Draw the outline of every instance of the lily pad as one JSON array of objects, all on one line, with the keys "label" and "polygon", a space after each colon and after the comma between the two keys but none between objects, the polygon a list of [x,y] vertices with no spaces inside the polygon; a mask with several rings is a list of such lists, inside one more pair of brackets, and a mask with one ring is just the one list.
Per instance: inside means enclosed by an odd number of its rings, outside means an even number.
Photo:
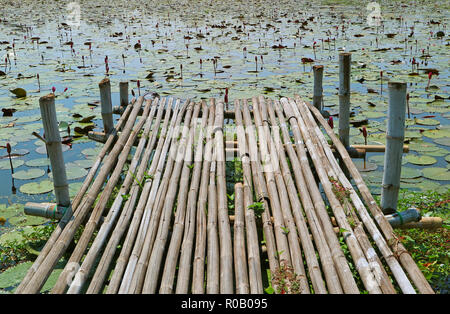
[{"label": "lily pad", "polygon": [[428,179],[441,181],[442,180],[450,180],[450,170],[449,170],[446,168],[435,167],[433,168],[427,168],[423,169],[423,176]]},{"label": "lily pad", "polygon": [[[82,167],[74,163],[67,163],[65,166],[67,178],[67,180],[72,180],[82,178],[87,175],[88,171]],[[52,177],[52,172],[51,172],[48,174],[51,179]]]},{"label": "lily pad", "polygon": [[450,146],[450,139],[449,137],[446,137],[442,138],[438,138],[434,140],[435,143],[446,146]]},{"label": "lily pad", "polygon": [[376,170],[378,166],[377,164],[366,161],[365,166],[364,168],[364,161],[358,160],[356,161],[354,161],[354,163],[358,170],[361,172],[375,171]]},{"label": "lily pad", "polygon": [[6,219],[22,214],[24,206],[21,204],[15,204],[8,206],[7,206],[4,204],[0,204],[0,216]]},{"label": "lily pad", "polygon": [[[0,161],[0,169],[2,170],[6,170],[11,168],[9,159],[5,159]],[[12,159],[13,168],[15,169],[21,166],[25,163],[23,160],[19,159]]]},{"label": "lily pad", "polygon": [[25,276],[31,266],[32,266],[33,262],[25,262],[17,265],[13,267],[10,267],[0,274],[0,289],[4,289],[12,287],[19,285],[22,280]]},{"label": "lily pad", "polygon": [[94,159],[80,159],[82,160],[78,160],[74,161],[75,164],[81,167],[86,169],[91,168],[95,161]]},{"label": "lily pad", "polygon": [[437,161],[434,157],[423,155],[407,155],[405,158],[408,162],[413,164],[420,165],[431,165],[437,162]]},{"label": "lily pad", "polygon": [[44,194],[52,191],[54,187],[53,186],[53,182],[49,180],[44,180],[40,182],[35,182],[27,183],[19,187],[20,192],[27,194]]},{"label": "lily pad", "polygon": [[31,160],[25,162],[25,165],[31,167],[37,167],[46,166],[50,165],[50,160],[47,158],[39,158]]},{"label": "lily pad", "polygon": [[19,215],[21,216],[16,216],[9,219],[10,224],[17,226],[23,227],[24,226],[31,226],[40,225],[48,221],[48,219],[43,217],[27,215]]},{"label": "lily pad", "polygon": [[425,118],[423,119],[417,119],[415,120],[416,124],[421,125],[431,126],[435,126],[440,124],[440,121],[435,119],[429,118]]},{"label": "lily pad", "polygon": [[407,167],[402,167],[401,172],[401,178],[403,179],[407,179],[416,178],[422,176],[422,172],[418,169]]},{"label": "lily pad", "polygon": [[45,171],[41,169],[35,168],[34,169],[32,168],[33,169],[23,170],[19,171],[14,173],[13,176],[16,179],[24,180],[28,180],[38,178],[44,175],[45,173]]},{"label": "lily pad", "polygon": [[[47,154],[46,146],[44,145],[42,145],[37,148],[36,147],[36,152],[40,154]],[[63,152],[64,152],[70,149],[71,148],[67,145],[61,144],[62,153]]]}]

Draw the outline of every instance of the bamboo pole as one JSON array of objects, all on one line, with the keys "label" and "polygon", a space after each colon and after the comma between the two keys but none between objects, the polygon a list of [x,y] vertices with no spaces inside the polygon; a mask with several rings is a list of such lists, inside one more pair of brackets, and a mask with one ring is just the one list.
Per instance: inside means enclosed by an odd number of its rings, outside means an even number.
[{"label": "bamboo pole", "polygon": [[314,136],[311,136],[310,132],[294,101],[290,100],[290,104],[297,118],[297,122],[300,128],[302,136],[312,160],[321,183],[329,202],[332,210],[340,228],[344,230],[342,233],[344,240],[347,245],[356,268],[366,289],[370,293],[378,294],[382,292],[369,266],[363,251],[360,246],[348,221],[343,207],[340,200],[333,190],[333,186],[330,180],[334,180],[331,173],[327,173],[323,157],[321,153],[319,145],[314,145]]},{"label": "bamboo pole", "polygon": [[214,139],[216,151],[216,159],[217,171],[216,175],[217,185],[217,197],[218,225],[220,249],[220,292],[223,294],[233,293],[233,263],[232,248],[231,233],[228,214],[228,209],[226,187],[226,180],[225,173],[226,169],[225,164],[224,137],[223,133],[224,117],[224,105],[222,101],[220,101],[216,104],[215,117],[215,124]]},{"label": "bamboo pole", "polygon": [[321,65],[314,65],[313,68],[314,78],[313,99],[313,104],[318,110],[322,112],[323,110],[323,86],[322,88],[323,75],[324,67]]},{"label": "bamboo pole", "polygon": [[56,115],[55,102],[55,98],[54,94],[49,94],[40,98],[39,102],[45,137],[45,143],[48,155],[50,159],[53,176],[53,182],[56,199],[56,203],[61,206],[66,207],[70,206],[69,188],[68,187],[67,178],[61,145],[61,140],[59,132],[58,123]]},{"label": "bamboo pole", "polygon": [[[153,241],[152,238],[156,222],[153,213],[153,208],[159,187],[160,187],[163,175],[170,176],[173,165],[173,159],[169,158],[169,147],[171,151],[177,148],[177,143],[171,146],[172,141],[177,138],[180,131],[180,124],[184,114],[184,110],[190,101],[187,101],[180,110],[175,111],[176,115],[170,120],[170,125],[164,140],[164,144],[161,149],[161,156],[157,163],[152,163],[152,167],[155,172],[153,179],[146,182],[143,191],[147,196],[143,199],[141,198],[138,205],[138,209],[134,215],[132,224],[136,222],[140,228],[129,228],[133,231],[127,235],[126,243],[133,244],[132,239],[134,238],[134,244],[130,255],[131,246],[127,247],[126,253],[121,259],[121,265],[127,269],[120,268],[120,272],[113,273],[114,285],[111,285],[111,293],[118,290],[119,293],[127,293],[131,288],[133,277],[135,271],[141,255],[145,255],[146,259],[150,253],[151,248],[149,241]],[[179,105],[179,100],[177,100],[176,109]],[[165,168],[166,160],[168,161]],[[167,115],[165,119],[169,119]],[[142,215],[142,218],[137,218]],[[149,244],[143,245],[147,242]]]},{"label": "bamboo pole", "polygon": [[205,285],[205,257],[206,247],[207,211],[208,192],[209,174],[212,156],[212,131],[214,122],[215,110],[214,104],[209,105],[208,127],[206,133],[206,141],[204,149],[204,154],[201,177],[201,182],[197,204],[197,219],[195,247],[193,264],[192,287],[192,294],[203,294]]},{"label": "bamboo pole", "polygon": [[[278,127],[272,102],[268,101],[268,106],[260,106],[260,109],[264,111],[268,108],[268,113],[270,118],[270,124],[273,128],[271,133],[273,137],[272,141],[274,142],[275,150],[273,153],[278,153],[278,159],[280,162],[282,175],[286,186],[287,193],[291,206],[292,213],[297,227],[296,230],[299,235],[308,268],[309,276],[311,280],[315,293],[324,294],[327,292],[317,259],[316,254],[302,211],[302,206],[298,197],[298,193],[292,178],[291,174],[284,150],[282,148],[283,146],[279,131],[282,131]],[[269,120],[264,119],[265,123],[268,124]]]},{"label": "bamboo pole", "polygon": [[[185,122],[185,126],[178,150],[177,156],[175,158],[175,165],[164,202],[164,206],[159,223],[158,230],[150,257],[142,289],[142,293],[155,293],[158,283],[158,279],[164,252],[168,238],[169,229],[173,212],[173,205],[177,199],[177,204],[175,222],[177,224],[175,232],[175,237],[182,236],[183,227],[181,227],[181,222],[184,222],[189,182],[190,166],[192,162],[194,133],[195,129],[194,124],[200,108],[198,104],[195,104],[190,124]],[[163,272],[164,285],[159,292],[166,293],[172,288],[172,284],[169,286],[167,274],[176,269],[170,265],[167,267],[172,271],[166,271],[166,278]],[[167,255],[176,254],[176,245],[177,239],[174,240],[175,245],[169,246],[169,251]],[[176,263],[176,257],[167,261],[172,262]],[[177,197],[178,181],[179,185],[178,200]]]},{"label": "bamboo pole", "polygon": [[245,243],[245,233],[244,210],[243,187],[242,183],[235,183],[235,210],[234,233],[234,261],[235,269],[236,291],[237,294],[249,294],[249,284],[247,268],[247,263]]},{"label": "bamboo pole", "polygon": [[[193,107],[194,104],[189,99],[189,103],[184,119],[184,125],[182,128],[180,138],[174,139],[175,145],[172,143],[167,162],[164,171],[165,172],[157,192],[156,198],[152,197],[152,192],[150,195],[146,206],[153,204],[153,211],[148,230],[146,230],[144,246],[136,265],[136,268],[132,274],[129,290],[126,293],[140,293],[143,288],[145,279],[147,278],[146,273],[149,264],[160,258],[161,247],[154,248],[155,244],[161,245],[166,240],[166,229],[168,224],[167,219],[169,219],[173,209],[172,207],[175,200],[175,196],[177,185],[173,184],[169,186],[169,182],[177,182],[180,176],[183,163],[181,157],[185,150]],[[125,293],[121,286],[120,293]],[[145,287],[146,290],[151,287]]]},{"label": "bamboo pole", "polygon": [[[363,150],[366,152],[385,152],[386,150],[386,146],[384,145],[353,145],[350,147],[352,147],[358,150]],[[404,153],[408,153],[409,151],[409,146],[407,145],[403,145],[403,149],[402,147]]]},{"label": "bamboo pole", "polygon": [[72,202],[72,208],[68,208],[50,237],[41,251],[39,255],[16,290],[15,294],[21,293],[32,277],[39,268],[49,252],[53,247],[61,233],[71,218],[78,216],[77,208],[84,196],[86,191],[89,187],[103,159],[112,146],[114,144],[117,132],[123,127],[123,125],[129,116],[136,100],[134,97],[130,104],[119,120],[113,132],[109,135],[108,139],[88,173],[84,181],[82,186]]},{"label": "bamboo pole", "polygon": [[[137,263],[138,256],[142,247],[145,235],[143,233],[147,230],[149,218],[151,214],[152,207],[146,207],[151,189],[157,187],[159,184],[165,162],[168,149],[172,140],[172,135],[176,126],[178,126],[181,119],[183,109],[178,108],[181,102],[177,101],[171,118],[172,103],[173,99],[169,97],[166,113],[156,149],[150,167],[148,171],[149,175],[146,179],[143,186],[138,203],[135,210],[122,248],[118,259],[116,260],[116,264],[106,292],[107,294],[117,293],[123,278],[123,275],[129,262],[134,259]],[[97,285],[87,290],[96,293],[100,290],[100,286]],[[105,276],[106,269],[101,273]]]},{"label": "bamboo pole", "polygon": [[[267,105],[264,98],[261,96],[257,99],[253,99],[255,124],[258,128],[261,145],[267,146],[269,150],[269,161],[271,168],[266,174],[269,195],[270,199],[278,200],[282,223],[285,227],[282,230],[288,241],[289,253],[290,261],[286,260],[287,265],[291,264],[298,278],[300,286],[299,288],[301,293],[306,294],[310,293],[302,256],[297,229],[291,211],[291,207],[287,189],[280,171],[280,167],[278,157],[278,152],[272,139],[270,133],[267,112],[265,109]],[[276,211],[274,212],[275,225],[278,217]],[[279,129],[273,126],[274,132],[279,132]]]},{"label": "bamboo pole", "polygon": [[104,128],[105,133],[108,134],[114,129],[113,114],[112,109],[111,92],[111,88],[110,81],[107,77],[99,83],[100,94],[101,108],[101,112]]},{"label": "bamboo pole", "polygon": [[207,294],[218,294],[220,291],[220,258],[219,243],[217,227],[218,214],[217,211],[217,194],[215,181],[216,173],[216,148],[213,144],[213,151],[209,174],[208,201],[207,230],[207,281],[206,290]]},{"label": "bamboo pole", "polygon": [[143,101],[142,97],[135,105],[125,126],[121,136],[115,144],[111,152],[109,153],[107,162],[103,166],[92,185],[89,193],[85,196],[77,209],[79,213],[76,217],[68,222],[57,241],[43,261],[40,268],[35,273],[28,283],[28,285],[23,289],[22,293],[36,293],[40,290],[56,264],[67,248],[77,229],[84,220],[101,189],[107,177],[114,165],[123,147],[136,119],[139,108]]},{"label": "bamboo pole", "polygon": [[[241,161],[243,172],[244,213],[245,219],[248,261],[248,270],[250,289],[250,293],[255,294],[259,294],[263,293],[263,289],[259,245],[255,214],[249,207],[254,203],[253,198],[253,185],[251,171],[251,167],[249,158],[248,147],[242,123],[241,105],[238,99],[234,103],[235,108],[236,126],[239,154]],[[270,250],[275,251],[274,247],[270,244]],[[272,244],[273,242],[269,240],[268,243]]]},{"label": "bamboo pole", "polygon": [[67,292],[73,294],[80,292],[95,261],[107,239],[114,225],[119,217],[120,210],[124,201],[124,197],[128,192],[134,180],[142,180],[144,172],[147,168],[145,161],[139,165],[139,169],[137,170],[142,155],[150,132],[159,99],[155,98],[151,107],[150,115],[143,115],[140,122],[145,122],[144,130],[130,165],[125,179],[111,207],[105,220],[97,234],[80,268],[76,274],[74,279]]},{"label": "bamboo pole", "polygon": [[304,145],[304,143],[297,119],[290,104],[286,98],[280,100],[289,122],[295,139],[297,152],[300,158],[302,170],[305,176],[308,188],[313,199],[315,206],[316,213],[319,218],[325,234],[326,240],[329,246],[344,293],[358,294],[359,290],[353,277],[346,259],[343,253],[326,210],[325,204],[323,200],[310,167],[309,166],[309,162]]},{"label": "bamboo pole", "polygon": [[[305,165],[307,161],[301,164],[299,159],[295,152],[293,147],[289,146],[287,152],[291,163],[295,178],[297,187],[309,225],[315,243],[318,251],[329,293],[336,294],[342,294],[343,292],[336,269],[339,264],[335,267],[330,248],[326,241],[326,237],[323,228],[313,206],[324,205],[318,190],[311,189],[308,193],[307,174],[312,172],[305,171],[305,176],[302,172],[302,164]],[[288,128],[286,123],[286,119],[280,108],[280,103],[277,101],[274,106],[276,112],[280,123],[283,139],[285,143],[290,143],[290,137]],[[301,213],[297,214],[297,227],[301,234],[304,234],[308,229]],[[320,291],[320,281],[317,279],[319,289],[315,287],[315,291]],[[312,194],[317,195],[316,202],[313,202]],[[312,180],[311,185],[315,184],[314,179],[310,176],[308,181]],[[306,242],[301,244],[305,247],[309,245]],[[313,278],[319,278],[314,275],[309,275]],[[311,250],[304,249],[307,253]],[[302,208],[294,206],[294,208]],[[306,235],[302,237],[306,238]],[[315,269],[313,265],[312,269]]]},{"label": "bamboo pole", "polygon": [[[400,262],[405,269],[417,288],[421,293],[434,294],[433,290],[426,279],[421,272],[412,258],[398,239],[395,234],[392,227],[387,220],[378,206],[359,172],[353,163],[346,149],[335,135],[333,131],[325,120],[319,114],[311,104],[306,104],[325,130],[344,161],[356,184],[363,198],[376,222],[379,226],[391,249],[392,249],[394,257],[400,260]],[[360,213],[361,215],[365,213]]]},{"label": "bamboo pole", "polygon": [[[357,239],[367,259],[369,267],[374,275],[376,281],[384,293],[396,293],[385,270],[371,245],[363,229],[362,224],[356,214],[350,201],[351,199],[357,211],[364,211],[364,205],[344,173],[340,168],[325,138],[318,127],[313,117],[304,105],[297,101],[297,105],[304,120],[314,136],[311,137],[319,149],[319,154],[324,162],[323,163],[329,177],[337,178],[350,196],[350,200],[345,198],[342,200],[345,214],[351,222],[350,227],[354,230]],[[401,269],[399,271],[399,265],[392,258],[391,252],[387,252],[384,257],[396,277],[403,283],[399,284],[407,291],[411,291],[412,286],[408,285],[409,282]],[[385,242],[380,240],[382,235],[373,233],[375,241],[382,252],[387,249]],[[373,226],[369,226],[371,231]]]},{"label": "bamboo pole", "polygon": [[128,104],[129,94],[128,95],[129,85],[128,81],[123,81],[119,83],[120,101],[120,106],[124,107],[129,105]]},{"label": "bamboo pole", "polygon": [[[205,101],[202,101],[201,105],[202,113],[202,119],[200,129],[198,135],[197,150],[196,148],[194,159],[194,167],[191,177],[192,179],[188,196],[187,211],[185,221],[185,227],[183,239],[181,246],[181,251],[179,264],[179,268],[177,276],[176,293],[179,294],[187,294],[189,287],[189,282],[191,271],[191,261],[194,242],[194,238],[196,231],[197,202],[200,181],[202,170],[203,148],[203,142],[206,134],[205,130],[208,120],[208,108]],[[196,130],[197,128],[197,124],[195,124]]]},{"label": "bamboo pole", "polygon": [[[136,240],[131,255],[126,263],[127,265],[120,284],[119,293],[136,293],[140,291],[145,277],[144,273],[146,269],[149,257],[157,230],[157,226],[162,208],[161,195],[165,194],[167,190],[167,180],[171,177],[174,161],[173,152],[177,150],[180,137],[180,126],[183,118],[185,106],[191,104],[189,99],[185,104],[176,119],[172,119],[168,134],[172,138],[165,142],[163,148],[164,154],[164,158],[160,158],[148,197],[145,204],[145,210],[141,219]],[[190,108],[188,114],[190,119],[191,110]]]},{"label": "bamboo pole", "polygon": [[[273,226],[269,209],[269,199],[266,185],[258,153],[258,147],[256,143],[256,137],[250,114],[250,110],[247,102],[244,98],[242,109],[245,127],[245,134],[248,141],[249,155],[250,164],[251,166],[256,198],[258,202],[262,204],[264,210],[261,215],[263,226],[264,235],[266,242],[269,265],[270,270],[273,275],[279,267],[278,254],[282,249],[277,248],[277,242],[275,238]],[[236,118],[237,126],[242,125],[242,118],[237,116],[241,114],[241,109],[239,105],[239,109],[236,112]],[[276,283],[271,283],[275,291],[278,289]],[[244,173],[244,175],[249,178],[251,175]],[[244,141],[243,136],[244,134],[241,134],[242,141]]]},{"label": "bamboo pole", "polygon": [[401,165],[403,149],[405,122],[406,100],[406,83],[388,82],[389,92],[389,102],[386,141],[386,150],[384,162],[384,169],[382,185],[381,204],[381,208],[384,214],[390,214],[395,213],[397,208],[398,194],[400,186]]},{"label": "bamboo pole", "polygon": [[[60,275],[56,283],[51,292],[55,294],[63,293],[71,279],[67,276],[72,273],[72,265],[75,263],[79,263],[83,256],[104,211],[112,192],[120,177],[129,153],[133,145],[134,141],[144,124],[150,111],[151,101],[149,100],[146,105],[143,116],[139,120],[130,133],[118,157],[114,170],[109,178],[105,187],[104,187],[99,199],[96,204],[89,219],[85,225],[83,232],[63,271]],[[122,191],[119,191],[125,194],[128,189],[128,183],[125,183]],[[126,181],[130,182],[133,178],[130,173]],[[77,283],[74,284],[74,289],[77,289]],[[83,273],[79,272],[80,276],[83,276]],[[83,280],[79,277],[75,279],[80,280]]]},{"label": "bamboo pole", "polygon": [[[159,127],[162,119],[162,114],[166,99],[162,98],[159,103],[158,113],[146,146],[144,155],[136,175],[136,179],[132,183],[128,199],[126,202],[115,227],[108,242],[87,290],[87,293],[98,293],[100,290],[105,278],[106,273],[110,265],[119,243],[129,225],[131,229],[130,221],[141,190],[143,182],[145,178],[153,174],[149,171],[146,173],[148,164],[157,139],[157,135],[159,131]],[[158,159],[158,151],[156,151],[153,160]],[[126,247],[126,242],[121,251],[121,255]],[[145,198],[145,194],[141,192],[140,197]],[[118,271],[117,266],[114,271]]]},{"label": "bamboo pole", "polygon": [[345,147],[349,147],[349,129],[350,107],[350,81],[351,53],[344,52],[339,54],[339,137],[342,143]]},{"label": "bamboo pole", "polygon": [[[197,125],[196,117],[201,107],[197,104],[191,122],[189,133],[189,138],[184,159],[185,168],[183,168],[180,183],[180,189],[178,194],[177,205],[172,233],[164,265],[159,292],[167,294],[173,292],[173,287],[178,259],[180,255],[180,247],[184,252],[189,251],[189,244],[185,244],[186,239],[193,237],[193,233],[185,230],[191,230],[190,225],[190,213],[191,215],[194,197],[196,202],[196,195],[200,176],[201,164],[201,156],[198,163],[196,158],[193,164],[193,150]],[[200,133],[197,143],[197,153],[202,154],[203,138],[203,133]],[[207,113],[203,117],[200,132],[205,128],[207,120]],[[183,265],[182,260],[184,256],[182,251],[178,268],[187,267],[187,265]],[[189,270],[186,276],[181,276],[186,283],[189,279]],[[192,180],[188,189],[190,173],[192,170]],[[185,258],[185,263],[190,263],[190,258]],[[177,276],[180,282],[180,269]],[[184,289],[187,290],[187,282]],[[189,168],[193,165],[193,169]]]},{"label": "bamboo pole", "polygon": [[257,98],[252,98],[254,120],[258,136],[260,143],[259,147],[264,176],[266,181],[266,185],[270,202],[270,207],[272,210],[272,215],[274,218],[274,231],[277,243],[280,265],[282,261],[288,265],[292,265],[291,256],[287,237],[285,231],[286,227],[283,216],[280,202],[276,187],[275,178],[273,173],[274,169],[271,165],[271,160],[275,156],[271,156],[265,138],[265,133],[257,107],[258,107]]}]

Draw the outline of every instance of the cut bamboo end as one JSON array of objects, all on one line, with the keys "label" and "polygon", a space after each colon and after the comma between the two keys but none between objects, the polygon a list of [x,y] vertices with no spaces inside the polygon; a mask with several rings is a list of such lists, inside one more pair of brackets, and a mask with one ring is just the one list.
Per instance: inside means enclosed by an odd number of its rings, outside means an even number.
[{"label": "cut bamboo end", "polygon": [[395,228],[402,229],[411,229],[415,228],[420,229],[424,229],[432,231],[441,228],[443,224],[443,219],[440,217],[422,217],[422,219],[416,222],[411,222],[400,225]]},{"label": "cut bamboo end", "polygon": [[128,81],[123,81],[119,83],[120,101],[120,106],[124,107],[129,105],[128,104],[129,95],[128,93],[129,89],[129,85]]},{"label": "cut bamboo end", "polygon": [[49,94],[40,98],[39,102],[45,137],[47,151],[50,161],[53,174],[53,180],[56,199],[56,203],[67,208],[70,204],[70,199],[66,173],[64,160],[61,145],[61,141],[55,107],[55,98],[53,94]]},{"label": "cut bamboo end", "polygon": [[113,115],[113,111],[111,97],[111,86],[109,78],[104,78],[99,84],[100,94],[101,108],[101,112],[105,133],[109,134],[114,128]]},{"label": "cut bamboo end", "polygon": [[322,65],[314,65],[313,68],[314,77],[313,98],[313,103],[314,107],[315,107],[322,112],[323,110],[323,85],[322,87],[323,76],[324,66]]},{"label": "cut bamboo end", "polygon": [[387,125],[386,140],[386,148],[384,164],[384,170],[382,184],[381,207],[384,214],[394,213],[397,208],[398,195],[400,183],[401,169],[401,163],[402,159],[405,122],[406,106],[406,83],[389,82],[389,101]]},{"label": "cut bamboo end", "polygon": [[27,215],[42,217],[52,219],[60,220],[64,215],[67,210],[67,207],[59,206],[55,203],[41,203],[27,202],[24,207],[24,213]]}]

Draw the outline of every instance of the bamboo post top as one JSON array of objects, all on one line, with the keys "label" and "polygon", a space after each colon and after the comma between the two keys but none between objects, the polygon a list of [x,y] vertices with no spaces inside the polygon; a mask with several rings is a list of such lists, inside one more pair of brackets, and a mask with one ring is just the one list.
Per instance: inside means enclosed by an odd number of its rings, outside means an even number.
[{"label": "bamboo post top", "polygon": [[50,159],[53,176],[53,181],[57,204],[67,208],[70,204],[69,190],[68,187],[67,178],[61,145],[61,139],[56,115],[55,100],[55,94],[49,94],[42,97],[39,100],[41,114],[44,130],[47,153]]},{"label": "bamboo post top", "polygon": [[101,87],[105,86],[110,85],[110,81],[109,78],[106,78],[102,79],[99,83],[99,87]]},{"label": "bamboo post top", "polygon": [[398,195],[400,187],[401,165],[403,149],[406,109],[406,83],[393,82],[389,82],[389,100],[387,126],[386,137],[386,150],[384,162],[384,169],[382,185],[381,205],[383,213],[387,214],[395,212],[397,208]]},{"label": "bamboo post top", "polygon": [[111,86],[109,78],[105,78],[100,81],[99,86],[100,91],[101,111],[104,128],[106,134],[108,134],[114,129],[113,114],[113,110],[111,96]]}]

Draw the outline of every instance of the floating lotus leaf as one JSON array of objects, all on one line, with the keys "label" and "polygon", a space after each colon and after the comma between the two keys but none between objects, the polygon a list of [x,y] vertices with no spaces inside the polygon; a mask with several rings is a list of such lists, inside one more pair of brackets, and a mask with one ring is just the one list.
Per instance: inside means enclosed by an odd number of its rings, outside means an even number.
[{"label": "floating lotus leaf", "polygon": [[82,151],[81,153],[88,156],[96,156],[100,153],[101,149],[101,147],[96,147],[92,148],[87,148],[83,150]]},{"label": "floating lotus leaf", "polygon": [[44,181],[27,183],[19,187],[20,192],[27,194],[44,194],[52,191],[53,189],[53,182],[49,180],[42,180]]},{"label": "floating lotus leaf", "polygon": [[425,179],[425,180],[419,183],[416,183],[416,187],[421,190],[424,191],[438,191],[441,187],[441,186],[438,182]]},{"label": "floating lotus leaf", "polygon": [[24,227],[22,226],[31,226],[40,225],[48,221],[48,219],[47,218],[35,216],[27,215],[21,214],[23,215],[13,217],[9,219],[9,223],[12,225]]},{"label": "floating lotus leaf", "polygon": [[407,155],[405,158],[408,162],[413,164],[420,165],[431,165],[437,162],[437,161],[434,157],[423,155]]},{"label": "floating lotus leaf", "polygon": [[439,148],[437,145],[423,141],[417,141],[419,142],[414,141],[409,144],[409,149],[413,151],[424,152],[429,152],[438,150]]},{"label": "floating lotus leaf", "polygon": [[34,159],[26,161],[25,164],[27,166],[34,167],[49,166],[50,164],[50,160],[47,158],[36,158],[38,159]]},{"label": "floating lotus leaf", "polygon": [[440,121],[435,119],[430,118],[426,118],[424,119],[416,119],[416,124],[430,126],[435,126],[440,124]]},{"label": "floating lotus leaf", "polygon": [[69,192],[70,198],[71,198],[75,197],[81,188],[81,187],[83,184],[83,182],[74,182],[69,184]]},{"label": "floating lotus leaf", "polygon": [[382,112],[370,111],[365,111],[364,114],[366,117],[371,119],[385,117],[386,115],[386,114]]},{"label": "floating lotus leaf", "polygon": [[41,177],[42,176],[45,174],[45,171],[41,169],[34,168],[34,169],[23,170],[15,172],[12,176],[16,179],[25,180],[29,180]]},{"label": "floating lotus leaf", "polygon": [[407,179],[416,178],[422,176],[422,172],[419,169],[407,167],[402,167],[401,172],[401,178],[403,179]]},{"label": "floating lotus leaf", "polygon": [[436,129],[432,130],[425,130],[423,133],[423,135],[427,137],[436,139],[439,138],[450,137],[450,131],[445,129]]},{"label": "floating lotus leaf", "polygon": [[95,161],[95,159],[80,159],[82,160],[78,160],[74,161],[74,163],[81,167],[86,169],[91,168]]},{"label": "floating lotus leaf", "polygon": [[365,166],[364,168],[364,162],[361,160],[355,160],[357,161],[353,161],[355,165],[360,172],[365,172],[377,170],[378,166],[377,164],[366,161]]},{"label": "floating lotus leaf", "polygon": [[[81,178],[87,175],[88,171],[82,167],[74,163],[67,163],[65,166],[67,178],[67,180],[72,180]],[[48,174],[51,179],[52,177],[52,172],[51,172]]]},{"label": "floating lotus leaf", "polygon": [[423,169],[423,176],[428,179],[441,181],[442,180],[450,180],[450,172],[447,168],[435,167],[433,168],[427,168]]},{"label": "floating lotus leaf", "polygon": [[426,153],[430,156],[437,157],[441,157],[445,156],[448,152],[448,150],[444,148],[439,148],[439,149]]},{"label": "floating lotus leaf", "polygon": [[[38,147],[35,151],[40,154],[45,154],[47,153],[46,148],[46,146],[44,145],[42,145]],[[63,144],[61,144],[61,148],[63,152],[64,152],[70,149],[71,148],[67,145]]]},{"label": "floating lotus leaf", "polygon": [[[9,169],[11,168],[10,163],[10,161],[7,157],[6,159],[0,160],[0,169],[3,170]],[[23,160],[14,158],[16,159],[12,159],[13,168],[15,169],[21,166],[25,163]]]},{"label": "floating lotus leaf", "polygon": [[6,219],[22,214],[24,206],[21,204],[14,204],[10,206],[6,206],[5,204],[0,204],[0,217],[2,217]]},{"label": "floating lotus leaf", "polygon": [[439,138],[434,140],[435,143],[446,146],[450,146],[450,137],[446,137],[444,138]]},{"label": "floating lotus leaf", "polygon": [[15,230],[11,232],[6,233],[0,236],[0,246],[7,246],[8,244],[8,242],[20,241],[23,239],[23,235],[21,234],[25,233],[26,234],[32,232],[33,229],[34,228],[26,226],[28,227],[23,228],[22,232],[17,230]]},{"label": "floating lotus leaf", "polygon": [[9,268],[4,271],[5,272],[0,273],[0,289],[2,289],[11,288],[19,285],[22,280],[25,276],[30,267],[32,266],[33,262],[24,262]]},{"label": "floating lotus leaf", "polygon": [[445,160],[449,163],[450,163],[450,154],[445,156]]}]

